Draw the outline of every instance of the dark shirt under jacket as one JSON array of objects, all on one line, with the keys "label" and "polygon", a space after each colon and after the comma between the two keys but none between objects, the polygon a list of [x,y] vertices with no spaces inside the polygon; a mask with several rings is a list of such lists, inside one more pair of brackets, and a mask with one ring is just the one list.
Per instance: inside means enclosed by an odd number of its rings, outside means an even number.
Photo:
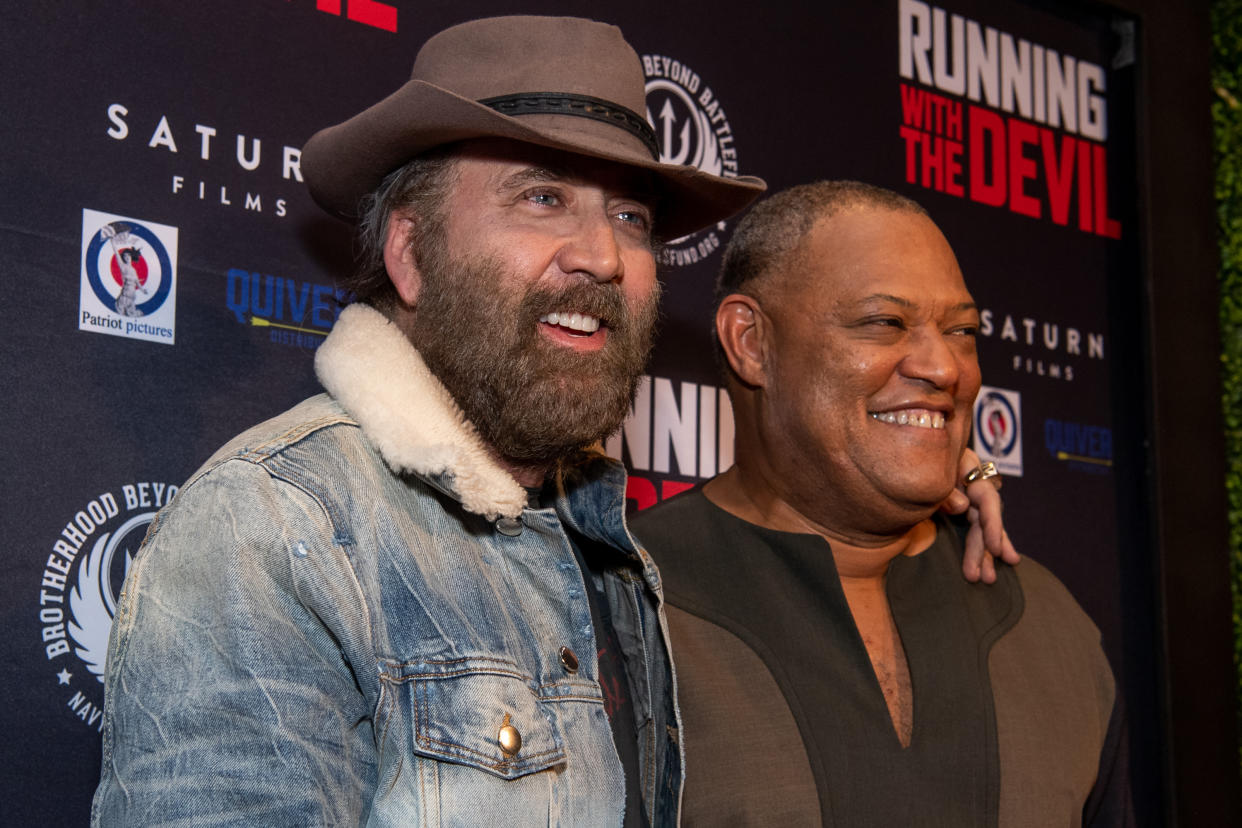
[{"label": "dark shirt under jacket", "polygon": [[901,747],[882,692],[846,601],[828,544],[820,536],[773,531],[751,524],[717,508],[697,489],[640,514],[630,524],[661,567],[683,718],[687,767],[683,814],[686,824],[729,825],[943,826],[1128,825],[1131,821],[1120,715],[1115,712],[1115,687],[1095,628],[1061,584],[1034,561],[1000,569],[997,585],[971,585],[960,575],[961,547],[956,532],[941,524],[934,545],[920,555],[893,560],[886,589],[908,661],[915,697],[911,745]]},{"label": "dark shirt under jacket", "polygon": [[[642,804],[636,711],[633,701],[633,685],[625,662],[616,627],[601,588],[602,574],[607,567],[616,563],[617,551],[582,534],[567,526],[566,533],[582,575],[595,635],[600,683],[615,748],[622,766],[626,783],[626,798],[623,828],[647,828],[650,824]],[[554,495],[550,487],[544,490],[528,488],[527,493],[532,507],[550,506]]]}]

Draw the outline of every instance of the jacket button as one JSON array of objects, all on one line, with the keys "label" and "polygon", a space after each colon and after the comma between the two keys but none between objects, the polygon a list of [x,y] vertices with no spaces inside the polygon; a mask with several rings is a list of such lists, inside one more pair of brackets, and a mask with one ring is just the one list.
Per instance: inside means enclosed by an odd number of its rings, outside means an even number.
[{"label": "jacket button", "polygon": [[510,758],[516,755],[520,750],[522,741],[520,732],[510,723],[510,715],[506,713],[497,735],[497,741],[503,753]]},{"label": "jacket button", "polygon": [[567,647],[561,647],[559,651],[560,661],[566,671],[572,674],[577,673],[579,666],[578,659],[575,653]]},{"label": "jacket button", "polygon": [[501,534],[512,537],[519,536],[522,532],[524,527],[522,522],[519,518],[507,517],[502,517],[496,521],[495,527]]}]

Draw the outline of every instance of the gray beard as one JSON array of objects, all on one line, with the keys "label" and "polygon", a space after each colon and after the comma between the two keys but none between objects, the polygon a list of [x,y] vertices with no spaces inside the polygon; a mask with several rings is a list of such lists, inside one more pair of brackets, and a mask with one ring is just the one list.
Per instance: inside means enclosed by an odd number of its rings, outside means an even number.
[{"label": "gray beard", "polygon": [[[499,258],[452,257],[433,235],[419,247],[420,292],[408,334],[430,369],[439,378],[485,442],[507,460],[520,464],[550,464],[616,432],[630,408],[639,377],[650,356],[658,310],[658,286],[644,304],[631,309],[616,283],[601,284],[584,278],[560,289],[530,288],[518,295],[521,282],[508,274]],[[552,343],[538,331],[540,315],[564,309],[589,313],[608,326],[606,346],[594,352],[578,352]]]}]

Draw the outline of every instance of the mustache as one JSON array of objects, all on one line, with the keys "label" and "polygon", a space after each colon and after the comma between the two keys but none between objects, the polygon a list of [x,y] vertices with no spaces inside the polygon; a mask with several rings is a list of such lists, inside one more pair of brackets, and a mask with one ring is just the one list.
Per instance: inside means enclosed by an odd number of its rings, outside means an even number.
[{"label": "mustache", "polygon": [[619,287],[613,283],[603,284],[588,282],[579,282],[557,288],[532,289],[523,297],[518,310],[520,319],[531,321],[538,320],[542,315],[556,311],[568,311],[584,313],[598,318],[602,324],[614,329],[622,329],[629,324],[631,314]]}]

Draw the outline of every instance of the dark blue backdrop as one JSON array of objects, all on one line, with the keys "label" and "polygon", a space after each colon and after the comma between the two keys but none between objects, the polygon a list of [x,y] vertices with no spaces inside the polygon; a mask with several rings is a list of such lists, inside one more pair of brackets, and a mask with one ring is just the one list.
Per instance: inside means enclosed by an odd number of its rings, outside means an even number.
[{"label": "dark blue backdrop", "polygon": [[[381,98],[406,78],[421,41],[448,24],[513,8],[494,3],[232,0],[208,4],[50,1],[3,13],[0,100],[0,244],[8,298],[0,381],[7,392],[3,413],[4,636],[0,696],[6,723],[0,815],[6,824],[84,824],[98,770],[103,646],[126,561],[157,507],[227,437],[314,392],[312,353],[336,317],[332,277],[349,267],[350,231],[315,209],[298,178],[298,149],[309,135]],[[897,188],[926,205],[954,245],[987,323],[981,345],[987,407],[980,411],[979,447],[1009,468],[1006,520],[1019,547],[1057,571],[1100,626],[1135,720],[1134,774],[1149,815],[1159,812],[1156,641],[1150,556],[1133,514],[1142,504],[1142,387],[1121,376],[1141,363],[1134,111],[1137,56],[1125,19],[1024,3],[959,0],[941,6],[949,35],[942,49],[902,41],[902,19],[938,20],[936,7],[913,1],[682,5],[643,0],[607,10],[566,2],[529,2],[522,11],[596,14],[619,24],[646,60],[650,111],[665,155],[729,173],[763,175],[775,189],[815,178],[857,178]],[[610,443],[632,465],[634,505],[645,506],[727,466],[731,423],[707,347],[709,285],[733,223],[670,244],[665,271],[667,311],[660,345],[623,437]],[[987,85],[988,67],[959,91],[954,56],[954,14],[962,18],[963,56],[1012,53],[1069,76],[1072,99],[1056,114]],[[143,317],[118,314],[125,276],[116,250],[138,250],[131,290]],[[1107,138],[1066,120],[1103,101]],[[922,120],[936,109],[950,120]]]}]

